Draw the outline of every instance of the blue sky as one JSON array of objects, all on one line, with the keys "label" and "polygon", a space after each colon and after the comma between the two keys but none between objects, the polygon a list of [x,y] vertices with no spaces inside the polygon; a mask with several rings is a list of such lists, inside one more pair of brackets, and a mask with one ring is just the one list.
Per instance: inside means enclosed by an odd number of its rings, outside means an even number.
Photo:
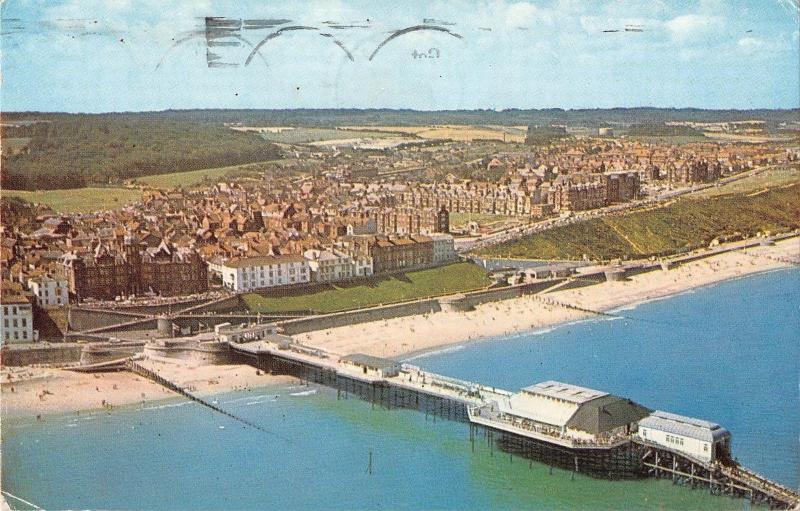
[{"label": "blue sky", "polygon": [[[411,108],[415,109],[592,108],[639,106],[719,108],[800,108],[800,42],[797,0],[691,0],[687,1],[567,0],[468,0],[385,2],[373,0],[245,1],[180,0],[79,0],[51,1],[5,0],[2,5],[2,109],[83,112],[158,110],[173,108]],[[266,29],[241,29],[221,42],[237,44],[212,48],[229,67],[208,67],[206,39],[201,31],[206,16],[222,16],[232,19],[282,19],[291,21]],[[369,61],[371,53],[392,31],[418,25],[437,25],[461,37],[436,30],[421,30],[392,39]],[[248,66],[244,62],[257,44],[281,27],[311,27],[285,31],[263,44]],[[325,21],[366,28],[335,28]],[[432,55],[439,58],[414,58],[414,51]],[[335,39],[353,56],[351,60]]]}]

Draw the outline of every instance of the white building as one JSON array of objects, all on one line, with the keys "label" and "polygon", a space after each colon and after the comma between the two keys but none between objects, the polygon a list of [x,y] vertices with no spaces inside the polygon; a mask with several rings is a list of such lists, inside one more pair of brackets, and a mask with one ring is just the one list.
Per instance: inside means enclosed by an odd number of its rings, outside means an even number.
[{"label": "white building", "polygon": [[66,279],[55,278],[47,276],[38,276],[28,279],[28,289],[32,292],[37,303],[40,307],[51,306],[60,306],[67,305],[69,301],[68,283]]},{"label": "white building", "polygon": [[0,297],[0,324],[2,327],[2,342],[7,344],[10,343],[24,343],[33,342],[38,340],[38,331],[33,329],[33,314],[32,305],[30,301],[22,295],[4,292],[2,297]]},{"label": "white building", "polygon": [[429,237],[433,240],[434,262],[436,264],[440,264],[456,260],[458,257],[454,247],[454,240],[452,235],[446,234],[430,234]]},{"label": "white building", "polygon": [[237,343],[250,342],[264,339],[269,336],[278,334],[278,330],[276,325],[272,323],[264,323],[252,325],[243,325],[235,326],[228,323],[217,324],[214,329],[216,337],[220,342]]},{"label": "white building", "polygon": [[401,366],[399,362],[392,360],[358,353],[345,356],[340,358],[339,363],[342,368],[370,378],[379,379],[398,376]]},{"label": "white building", "polygon": [[555,381],[546,381],[525,388],[504,400],[470,411],[470,421],[512,431],[526,431],[571,442],[576,441],[584,442],[609,443],[623,438],[633,430],[639,420],[649,415],[650,410],[627,399],[596,390]]},{"label": "white building", "polygon": [[637,436],[643,440],[681,452],[698,459],[707,462],[730,456],[730,433],[718,424],[703,420],[660,411],[656,411],[639,421]]},{"label": "white building", "polygon": [[311,272],[311,280],[315,282],[331,282],[359,277],[364,277],[372,275],[373,269],[372,258],[368,257],[353,257],[337,250],[308,250],[303,254],[308,261]]},{"label": "white building", "polygon": [[237,292],[280,286],[301,284],[310,282],[310,269],[306,258],[299,255],[278,255],[257,257],[237,258],[222,262],[217,262],[208,266],[210,270],[219,274],[225,288]]}]

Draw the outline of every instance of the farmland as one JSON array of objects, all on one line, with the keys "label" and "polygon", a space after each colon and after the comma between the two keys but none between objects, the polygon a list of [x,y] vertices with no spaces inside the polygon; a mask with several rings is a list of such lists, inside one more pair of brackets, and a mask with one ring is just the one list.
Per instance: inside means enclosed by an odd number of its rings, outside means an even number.
[{"label": "farmland", "polygon": [[488,125],[482,126],[460,125],[431,125],[429,126],[394,126],[346,127],[341,129],[349,131],[367,129],[392,134],[400,133],[428,140],[445,139],[457,141],[490,140],[504,140],[508,142],[524,142],[526,134],[526,126],[510,126]]},{"label": "farmland", "polygon": [[248,175],[256,176],[264,169],[266,162],[253,163],[181,172],[178,172],[142,177],[132,181],[137,184],[141,184],[155,188],[175,188],[179,187],[188,188],[200,185],[212,183],[224,179],[229,179],[233,177],[242,177]]},{"label": "farmland", "polygon": [[377,130],[353,130],[299,127],[233,127],[235,131],[256,132],[267,141],[288,144],[305,144],[315,142],[328,142],[338,140],[366,138],[385,138],[393,135]]},{"label": "farmland", "polygon": [[142,199],[140,190],[116,187],[100,188],[62,189],[55,190],[37,191],[3,190],[3,197],[17,197],[32,203],[45,205],[57,212],[66,213],[84,213],[121,208],[125,205]]}]

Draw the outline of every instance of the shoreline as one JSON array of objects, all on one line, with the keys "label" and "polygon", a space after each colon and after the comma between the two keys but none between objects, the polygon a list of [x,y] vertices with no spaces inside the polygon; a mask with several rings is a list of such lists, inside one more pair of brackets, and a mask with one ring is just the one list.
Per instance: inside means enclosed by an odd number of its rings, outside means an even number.
[{"label": "shoreline", "polygon": [[[536,294],[483,304],[468,312],[443,312],[403,317],[309,332],[294,337],[302,343],[341,354],[361,353],[411,362],[435,354],[459,349],[476,342],[503,342],[498,338],[514,335],[541,335],[561,326],[596,319],[596,315],[541,301]],[[792,238],[775,244],[719,254],[685,264],[667,271],[657,270],[633,276],[623,281],[598,283],[588,286],[549,292],[546,296],[561,303],[610,314],[721,283],[787,268],[789,264],[775,258],[796,257],[800,252],[800,238]],[[122,406],[166,400],[179,397],[172,392],[135,374],[124,372],[89,374],[50,368],[21,367],[2,369],[0,374],[1,417],[39,416],[112,409]],[[249,365],[191,365],[180,362],[150,361],[168,378],[204,396],[265,387],[295,381],[293,377],[266,374]]]},{"label": "shoreline", "polygon": [[[404,354],[398,359],[403,362],[409,362],[431,356],[460,350],[472,344],[487,342],[498,342],[502,338],[507,338],[524,335],[533,336],[546,334],[558,328],[594,321],[610,321],[626,318],[621,315],[614,317],[605,317],[587,313],[583,317],[568,321],[553,324],[534,330],[520,330],[510,333],[473,338],[428,348]],[[776,268],[763,270],[705,284],[671,294],[651,298],[613,308],[602,312],[615,315],[619,312],[633,310],[642,305],[668,299],[725,283],[772,273],[787,270],[788,266]]]},{"label": "shoreline", "polygon": [[[116,408],[139,404],[150,404],[183,397],[141,376],[125,371],[102,373],[78,373],[62,369],[48,368],[21,367],[17,368],[3,368],[2,376],[0,410],[3,418],[32,417],[43,417],[49,415],[103,411],[112,411]],[[231,392],[257,389],[294,381],[293,377],[280,375],[269,375],[249,365],[230,364],[224,365],[189,365],[178,362],[147,361],[170,379],[190,388],[200,396],[209,396]]]},{"label": "shoreline", "polygon": [[[526,332],[535,334],[560,325],[591,319],[597,315],[542,302],[534,295],[478,305],[473,312],[442,312],[397,318],[309,332],[295,336],[302,343],[341,354],[361,352],[371,355],[406,360],[418,358],[424,354],[454,346]],[[719,283],[790,267],[789,263],[775,259],[796,257],[800,252],[800,238],[794,237],[769,246],[761,246],[719,254],[684,264],[666,271],[658,269],[633,276],[623,281],[605,282],[587,286],[543,293],[548,297],[561,303],[608,314]]]}]

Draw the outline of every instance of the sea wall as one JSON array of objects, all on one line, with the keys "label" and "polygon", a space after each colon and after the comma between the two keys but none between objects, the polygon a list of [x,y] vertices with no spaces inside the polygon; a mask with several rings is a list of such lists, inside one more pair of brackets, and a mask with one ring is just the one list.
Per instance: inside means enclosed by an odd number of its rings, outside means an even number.
[{"label": "sea wall", "polygon": [[469,310],[480,304],[520,297],[526,295],[538,293],[563,281],[565,279],[554,279],[513,286],[484,290],[436,299],[428,299],[317,316],[311,316],[298,319],[284,321],[279,323],[286,335],[294,335],[311,331],[408,316],[432,313],[443,311]]},{"label": "sea wall", "polygon": [[70,331],[78,331],[93,330],[118,324],[132,321],[144,317],[144,314],[122,311],[117,311],[94,309],[74,306],[69,308],[68,315],[68,322]]},{"label": "sea wall", "polygon": [[3,346],[0,350],[0,365],[5,366],[24,366],[38,364],[61,364],[74,363],[80,361],[83,344],[71,343],[60,343],[56,344],[38,343],[27,345]]},{"label": "sea wall", "polygon": [[516,298],[527,295],[539,293],[564,281],[563,277],[556,279],[551,279],[523,284],[479,291],[472,292],[464,294],[463,303],[468,309],[486,303]]},{"label": "sea wall", "polygon": [[426,299],[417,301],[350,311],[325,315],[313,316],[290,320],[279,323],[286,335],[294,335],[310,331],[326,329],[355,324],[394,318],[399,317],[437,312],[441,310],[438,300],[434,299]]},{"label": "sea wall", "polygon": [[211,342],[188,342],[184,344],[175,344],[163,346],[151,343],[144,346],[144,354],[149,358],[180,360],[207,365],[216,364],[230,364],[232,359],[228,345],[223,343]]},{"label": "sea wall", "polygon": [[113,304],[108,307],[99,306],[95,307],[84,305],[85,309],[107,310],[128,313],[153,315],[178,312],[184,309],[197,306],[209,302],[209,298],[198,298],[196,299],[188,300],[170,303],[129,305],[121,304]]},{"label": "sea wall", "polygon": [[223,313],[230,312],[243,312],[247,311],[247,307],[240,295],[236,294],[207,302],[180,310],[181,314]]},{"label": "sea wall", "polygon": [[142,352],[144,347],[144,342],[136,343],[114,343],[116,344],[105,343],[101,345],[92,345],[84,347],[81,353],[80,358],[81,364],[86,365],[101,363],[128,357]]}]

